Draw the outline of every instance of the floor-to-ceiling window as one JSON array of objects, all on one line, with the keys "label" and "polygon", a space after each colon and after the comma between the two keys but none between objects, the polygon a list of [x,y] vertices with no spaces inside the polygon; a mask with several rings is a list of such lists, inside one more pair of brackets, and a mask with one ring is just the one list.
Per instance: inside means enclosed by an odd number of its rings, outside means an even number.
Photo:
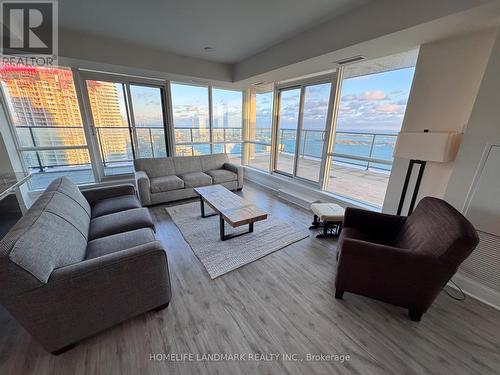
[{"label": "floor-to-ceiling window", "polygon": [[54,177],[65,175],[80,184],[95,182],[95,178],[92,170],[90,157],[71,70],[64,68],[49,68],[26,66],[15,66],[3,65],[0,69],[2,88],[17,137],[20,155],[26,167],[33,175],[30,181],[31,189],[41,189],[46,187]]},{"label": "floor-to-ceiling window", "polygon": [[213,147],[212,151],[215,153],[226,153],[232,162],[241,163],[243,134],[243,93],[240,91],[236,91],[212,88],[212,107],[213,129],[212,135],[213,139]]},{"label": "floor-to-ceiling window", "polygon": [[270,167],[270,162],[272,143],[273,104],[273,91],[267,92],[254,92],[249,94],[249,115],[246,145],[247,153],[247,165],[264,171],[269,171]]},{"label": "floor-to-ceiling window", "polygon": [[397,135],[401,128],[414,72],[413,66],[401,69],[371,72],[360,75],[356,75],[347,68],[345,70],[346,77],[343,81],[340,96],[340,105],[337,120],[334,145],[326,190],[344,197],[381,207],[385,197],[390,171],[392,167],[393,153]]},{"label": "floor-to-ceiling window", "polygon": [[127,105],[125,100],[126,94],[126,88],[124,84],[112,82],[92,80],[87,80],[86,83],[91,113],[96,132],[97,141],[99,146],[101,159],[105,175],[114,175],[118,174],[129,173],[133,171],[133,161],[134,157],[132,143]]},{"label": "floor-to-ceiling window", "polygon": [[[401,127],[411,85],[418,49],[399,54],[366,61],[346,66],[340,71],[321,77],[310,77],[278,84],[275,90],[277,108],[275,126],[271,132],[272,115],[267,123],[268,134],[275,138],[265,141],[266,150],[258,149],[263,142],[258,142],[259,127],[258,114],[261,106],[263,113],[270,114],[273,108],[266,99],[267,107],[259,103],[258,94],[248,102],[250,116],[247,134],[247,165],[267,171],[267,165],[274,167],[271,172],[307,182],[338,197],[365,204],[380,209],[384,200],[392,164],[392,156],[397,134]],[[275,145],[269,164],[266,151],[271,149],[271,145]],[[343,77],[342,83],[336,80],[339,76]]]},{"label": "floor-to-ceiling window", "polygon": [[294,175],[294,169],[296,154],[298,134],[301,99],[301,87],[297,88],[284,89],[279,92],[278,134],[276,160],[276,170],[290,175]]},{"label": "floor-to-ceiling window", "polygon": [[330,93],[332,84],[329,82],[326,83],[304,86],[304,93],[303,112],[298,150],[297,166],[296,175],[314,182],[319,182],[320,177],[321,165],[326,138],[328,123],[327,124]]},{"label": "floor-to-ceiling window", "polygon": [[296,86],[282,88],[278,90],[279,100],[278,125],[276,159],[276,172],[282,173],[318,184],[320,181],[322,168],[325,156],[325,146],[329,132],[330,123],[328,121],[331,110],[330,100],[332,83],[335,79],[333,75],[319,82],[307,83]]},{"label": "floor-to-ceiling window", "polygon": [[175,133],[175,142],[176,146],[175,151],[176,155],[187,156],[205,154],[211,154],[211,148],[210,124],[209,113],[209,94],[208,87],[171,83],[171,88],[172,108]]},{"label": "floor-to-ceiling window", "polygon": [[175,155],[189,156],[223,152],[227,153],[231,160],[237,163],[241,162],[243,134],[243,95],[241,91],[228,90],[203,86],[198,86],[175,83],[171,83],[172,108],[175,134]]},{"label": "floor-to-ceiling window", "polygon": [[144,158],[165,157],[167,154],[167,149],[165,133],[164,100],[163,89],[159,87],[136,84],[130,84],[130,97],[137,141],[136,157]]},{"label": "floor-to-ceiling window", "polygon": [[165,87],[161,82],[155,83],[138,82],[127,77],[89,72],[85,72],[81,74],[87,99],[93,127],[99,152],[95,159],[99,161],[99,170],[103,177],[133,173],[133,158],[146,158],[163,157],[167,155],[166,128],[167,124],[165,117],[166,111],[165,100]]}]

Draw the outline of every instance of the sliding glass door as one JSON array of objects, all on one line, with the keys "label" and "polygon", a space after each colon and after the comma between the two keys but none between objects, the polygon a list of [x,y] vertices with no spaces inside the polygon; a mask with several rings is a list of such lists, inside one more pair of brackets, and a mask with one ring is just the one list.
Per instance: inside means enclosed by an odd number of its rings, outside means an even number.
[{"label": "sliding glass door", "polygon": [[138,83],[113,81],[103,76],[104,80],[85,79],[85,85],[93,128],[92,132],[95,137],[103,176],[110,176],[124,174],[133,172],[133,159],[138,158],[163,157],[167,155],[167,145],[165,111],[165,90],[163,86]]},{"label": "sliding glass door", "polygon": [[278,139],[277,140],[276,171],[291,175],[294,175],[299,123],[301,103],[301,88],[292,88],[279,91]]},{"label": "sliding glass door", "polygon": [[332,84],[331,80],[321,83],[307,84],[291,88],[284,88],[279,90],[278,132],[276,152],[276,166],[275,171],[310,181],[314,183],[319,183],[323,162],[327,137],[328,122],[330,110],[330,97]]},{"label": "sliding glass door", "polygon": [[87,91],[94,128],[94,134],[96,138],[104,174],[105,176],[128,173],[133,171],[134,150],[132,144],[130,122],[128,110],[128,105],[126,101],[126,88],[124,84],[112,82],[92,80],[86,80]]},{"label": "sliding glass door", "polygon": [[303,96],[304,96],[299,144],[297,156],[297,163],[296,176],[315,182],[319,182],[321,167],[322,156],[326,139],[327,121],[328,115],[329,101],[331,89],[331,83],[304,86]]},{"label": "sliding glass door", "polygon": [[130,84],[129,88],[130,94],[131,110],[134,128],[133,135],[135,136],[134,143],[136,146],[136,157],[141,158],[165,157],[167,154],[167,149],[165,133],[165,127],[166,123],[165,119],[164,96],[163,88],[159,87],[136,84]]}]

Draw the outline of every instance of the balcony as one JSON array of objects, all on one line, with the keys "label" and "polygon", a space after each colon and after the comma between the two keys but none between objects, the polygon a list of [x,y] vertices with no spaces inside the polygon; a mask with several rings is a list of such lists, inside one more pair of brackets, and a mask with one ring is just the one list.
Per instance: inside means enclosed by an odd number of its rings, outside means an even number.
[{"label": "balcony", "polygon": [[[328,191],[347,198],[381,207],[384,200],[392,164],[392,155],[397,135],[389,134],[367,133],[358,133],[338,131],[336,135],[335,143],[327,186]],[[299,147],[299,153],[300,177],[313,181],[317,181],[321,164],[321,156],[325,135],[325,131],[303,130]],[[287,171],[293,171],[294,165],[294,151],[296,147],[296,129],[281,129],[280,142],[278,149],[279,170]],[[249,166],[268,171],[270,156],[269,147],[262,146],[250,155]],[[266,135],[261,129],[258,133],[260,139],[270,139],[270,129]]]},{"label": "balcony", "polygon": [[[396,139],[395,135],[368,133],[351,133],[338,131],[336,137],[333,159],[328,178],[327,190],[333,193],[377,206],[382,206],[392,164],[392,153]],[[91,183],[95,181],[84,133],[82,127],[69,126],[61,127],[40,127],[18,126],[18,131],[22,155],[33,176],[30,182],[32,190],[44,189],[55,177],[66,175],[79,184]],[[133,157],[131,135],[136,138],[136,157],[161,157],[166,155],[164,129],[157,127],[137,127],[134,135],[128,127],[97,127],[96,131],[104,173],[109,176],[129,173],[133,172]],[[215,143],[211,144],[208,129],[184,128],[175,128],[177,141],[176,150],[178,155],[190,155],[207,154],[211,152],[227,152],[232,162],[241,163],[242,128],[228,128],[214,129],[212,136]],[[318,179],[325,132],[312,130],[304,130],[301,139],[299,159],[301,177],[313,181]],[[280,169],[293,171],[296,129],[281,129],[279,152]],[[268,171],[270,156],[270,147],[249,144],[249,166]],[[271,141],[271,131],[267,129],[256,129],[254,138],[260,142],[267,143]]]}]

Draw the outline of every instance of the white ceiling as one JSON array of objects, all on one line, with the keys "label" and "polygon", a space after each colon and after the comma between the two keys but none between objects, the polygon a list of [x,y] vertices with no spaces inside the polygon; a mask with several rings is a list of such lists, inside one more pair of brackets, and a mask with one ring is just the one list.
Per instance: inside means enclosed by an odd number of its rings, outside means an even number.
[{"label": "white ceiling", "polygon": [[[191,57],[195,57],[218,62],[236,63],[269,47],[299,34],[308,29],[363,5],[372,0],[151,0],[147,1],[131,0],[59,0],[59,21],[62,28],[127,42]],[[209,52],[204,51],[207,45],[214,49]]]}]

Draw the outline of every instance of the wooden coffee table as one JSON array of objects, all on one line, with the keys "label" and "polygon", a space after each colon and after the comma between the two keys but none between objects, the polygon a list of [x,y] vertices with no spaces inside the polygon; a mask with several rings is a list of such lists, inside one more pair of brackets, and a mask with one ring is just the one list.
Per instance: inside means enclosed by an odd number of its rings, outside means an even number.
[{"label": "wooden coffee table", "polygon": [[[221,185],[210,185],[212,186],[199,187],[194,189],[200,198],[201,217],[205,218],[212,216],[219,215],[220,221],[220,239],[223,241],[249,233],[253,232],[254,222],[267,219],[268,214]],[[248,224],[250,229],[246,232],[229,235],[225,235],[225,223],[227,223],[233,228]],[[211,214],[205,214],[205,203],[212,208],[215,212]]]}]

